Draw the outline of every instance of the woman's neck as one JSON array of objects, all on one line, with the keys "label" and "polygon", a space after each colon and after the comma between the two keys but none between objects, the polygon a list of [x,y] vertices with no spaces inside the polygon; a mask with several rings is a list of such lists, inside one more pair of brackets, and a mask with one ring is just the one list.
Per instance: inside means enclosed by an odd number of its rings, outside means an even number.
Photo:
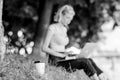
[{"label": "woman's neck", "polygon": [[68,30],[69,29],[68,25],[63,24],[65,23],[59,22],[59,24],[63,27],[64,27]]}]

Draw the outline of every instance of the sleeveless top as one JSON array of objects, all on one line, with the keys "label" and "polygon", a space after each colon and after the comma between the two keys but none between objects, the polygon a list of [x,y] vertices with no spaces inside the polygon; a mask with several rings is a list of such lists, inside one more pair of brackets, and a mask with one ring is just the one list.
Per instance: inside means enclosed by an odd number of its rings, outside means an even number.
[{"label": "sleeveless top", "polygon": [[[65,51],[65,47],[69,42],[69,40],[67,34],[67,28],[63,26],[58,23],[50,25],[48,29],[49,33],[52,33],[53,35],[51,39],[49,47],[53,50],[59,52],[61,52],[63,55]],[[52,65],[57,65],[57,63],[59,60],[63,60],[64,58],[57,57],[52,55],[49,55],[48,63]]]},{"label": "sleeveless top", "polygon": [[52,33],[53,35],[51,39],[49,47],[54,50],[58,52],[64,52],[65,51],[65,47],[69,42],[68,36],[67,35],[67,31],[66,27],[62,26],[58,23],[54,24],[53,24],[49,26],[48,31]]}]

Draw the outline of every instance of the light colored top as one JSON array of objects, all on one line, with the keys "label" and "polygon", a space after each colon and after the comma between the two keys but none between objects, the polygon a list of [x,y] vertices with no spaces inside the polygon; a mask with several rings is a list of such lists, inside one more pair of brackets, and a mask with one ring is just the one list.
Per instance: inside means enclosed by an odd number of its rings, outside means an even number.
[{"label": "light colored top", "polygon": [[69,42],[69,40],[67,34],[67,28],[62,25],[62,24],[57,23],[55,24],[50,25],[48,29],[48,33],[52,34],[52,35],[49,46],[52,50],[59,52],[65,52],[65,47]]}]

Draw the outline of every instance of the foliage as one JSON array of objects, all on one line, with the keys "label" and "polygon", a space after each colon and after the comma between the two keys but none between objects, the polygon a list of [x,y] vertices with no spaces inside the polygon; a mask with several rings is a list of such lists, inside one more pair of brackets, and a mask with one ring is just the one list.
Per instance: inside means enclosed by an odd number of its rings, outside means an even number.
[{"label": "foliage", "polygon": [[[5,35],[8,39],[7,45],[7,49],[11,47],[15,48],[13,49],[18,48],[20,51],[20,48],[25,48],[25,45],[27,48],[27,44],[29,44],[32,40],[33,42],[34,34],[35,34],[36,22],[38,19],[38,14],[39,2],[40,4],[39,0],[34,1],[28,0],[4,0],[3,16],[3,22],[5,29]],[[21,37],[20,38],[19,33],[22,29],[22,32],[23,36]]]},{"label": "foliage", "polygon": [[4,11],[9,14],[6,15],[10,16],[14,16],[25,17],[31,17],[32,15],[30,14],[35,14],[39,6],[39,0],[34,1],[28,0],[4,0]]},{"label": "foliage", "polygon": [[33,65],[32,61],[28,60],[21,56],[16,54],[17,55],[13,54],[7,54],[3,62],[0,62],[0,78],[6,80],[37,80],[38,77],[39,79],[39,77],[35,71],[34,65]]},{"label": "foliage", "polygon": [[83,71],[84,70],[79,70],[73,73],[68,73],[64,70],[60,69],[62,68],[57,68],[52,66],[48,66],[46,67],[46,71],[45,75],[41,76],[38,74],[35,68],[34,62],[29,59],[25,58],[24,57],[17,54],[6,54],[6,56],[3,62],[0,62],[0,80],[89,80],[89,79]]},{"label": "foliage", "polygon": [[[59,7],[65,4],[70,4],[74,6],[74,9],[76,14],[71,24],[70,23],[70,28],[68,32],[68,34],[70,38],[70,45],[72,45],[76,43],[79,47],[83,47],[86,42],[91,42],[99,40],[98,33],[100,30],[101,25],[104,21],[103,15],[102,13],[103,9],[107,9],[110,15],[112,15],[113,10],[116,3],[120,1],[118,0],[49,0],[53,2],[53,10],[52,14],[51,19],[53,16],[58,7]],[[23,28],[27,31],[26,32],[25,34],[28,36],[24,36],[28,39],[26,40],[30,40],[30,39],[34,41],[36,38],[34,37],[40,37],[36,35],[38,34],[37,33],[41,34],[43,33],[37,31],[40,31],[38,30],[39,28],[37,27],[43,27],[37,24],[39,24],[44,19],[40,19],[42,15],[41,15],[43,11],[44,2],[41,1],[43,0],[37,0],[33,1],[29,0],[4,0],[3,18],[3,22],[5,27],[5,35],[9,36],[8,35],[8,32],[11,31],[13,32],[13,37],[10,37],[13,42],[14,42],[18,41],[17,37],[17,32],[22,28]],[[29,34],[32,37],[28,37]],[[56,4],[57,6],[57,8],[56,9]],[[16,43],[11,43],[14,44]],[[52,19],[51,20],[52,23]]]},{"label": "foliage", "polygon": [[[68,33],[72,42],[77,42],[82,47],[85,43],[90,41],[94,41],[98,40],[97,36],[98,36],[97,34],[100,30],[100,26],[102,23],[102,11],[103,9],[108,7],[108,11],[112,14],[113,7],[118,0],[83,0],[51,0],[54,4],[55,5],[59,5],[57,7],[61,6],[65,4],[69,4],[73,5],[75,10],[76,14],[73,21],[70,26],[70,29]],[[5,27],[5,31],[10,31],[8,30],[17,31],[13,28],[15,28],[18,30],[22,27],[26,28],[28,31],[29,32],[35,35],[36,35],[36,32],[35,32],[38,28],[37,29],[39,23],[38,22],[39,18],[41,18],[40,14],[41,14],[43,10],[42,9],[45,3],[39,0],[32,1],[30,0],[4,0],[3,19],[3,20]],[[53,7],[53,11],[57,11],[56,10],[56,6],[55,7],[54,9]],[[53,12],[54,15],[55,12]],[[15,27],[20,27],[18,28]],[[14,33],[15,35],[15,32]],[[93,38],[94,37],[96,38]]]},{"label": "foliage", "polygon": [[[77,70],[76,72],[70,73],[66,72],[63,68],[62,70],[60,66],[59,68],[57,67],[58,68],[51,66],[50,65],[47,71],[46,75],[50,75],[48,76],[48,80],[89,80],[89,79],[86,75],[83,70]],[[56,76],[56,74],[57,74],[57,75]],[[53,76],[54,76],[54,77],[53,78]]]},{"label": "foliage", "polygon": [[72,44],[76,43],[79,44],[79,47],[83,47],[86,42],[94,42],[99,40],[98,32],[102,31],[101,30],[101,26],[103,23],[104,22],[103,11],[105,8],[108,12],[110,16],[111,15],[112,16],[114,9],[116,5],[116,1],[118,4],[118,1],[116,0],[98,0],[100,1],[96,0],[83,0],[85,1],[79,0],[75,0],[77,3],[74,4],[74,9],[76,13],[76,14],[73,21],[72,22],[70,26],[70,29],[68,33],[70,37],[71,43],[72,41]]},{"label": "foliage", "polygon": [[38,14],[39,0],[34,1],[28,0],[4,0],[3,16],[3,23],[5,27],[5,32],[7,35],[8,31],[13,31],[14,34],[16,34],[16,33],[21,27],[27,29],[28,32],[32,33],[31,35],[32,35],[35,29],[36,25],[36,21],[38,20]]}]

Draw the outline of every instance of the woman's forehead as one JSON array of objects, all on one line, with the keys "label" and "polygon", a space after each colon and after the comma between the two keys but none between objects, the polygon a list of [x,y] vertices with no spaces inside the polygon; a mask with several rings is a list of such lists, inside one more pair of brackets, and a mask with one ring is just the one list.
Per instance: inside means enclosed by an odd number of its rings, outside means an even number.
[{"label": "woman's forehead", "polygon": [[72,10],[68,10],[64,13],[67,15],[72,15],[70,16],[75,15],[75,12]]},{"label": "woman's forehead", "polygon": [[69,17],[73,17],[75,15],[71,13],[68,13],[64,16]]}]

